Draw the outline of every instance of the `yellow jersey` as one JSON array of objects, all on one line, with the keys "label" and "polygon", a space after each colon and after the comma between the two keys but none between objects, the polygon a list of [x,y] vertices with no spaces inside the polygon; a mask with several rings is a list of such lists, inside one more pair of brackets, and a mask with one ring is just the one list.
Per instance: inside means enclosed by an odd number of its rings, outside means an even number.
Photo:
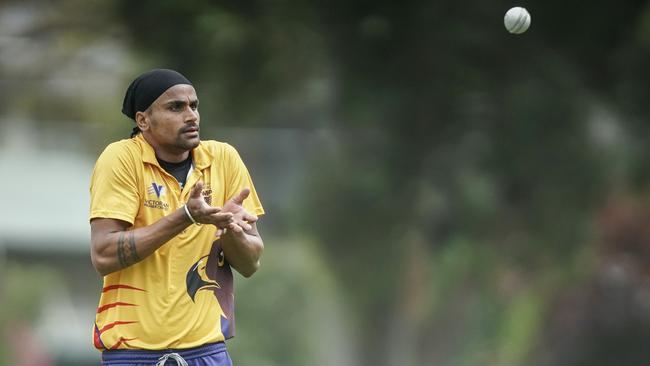
[{"label": "yellow jersey", "polygon": [[[154,350],[172,348],[190,348],[227,339],[234,335],[234,299],[232,270],[223,256],[220,240],[215,237],[216,227],[212,225],[191,225],[159,248],[151,255],[131,266],[104,276],[102,289],[93,332],[93,344],[98,349],[139,349]],[[248,212],[260,216],[264,211],[247,170],[238,153],[230,144],[214,141],[203,141],[191,152],[193,166],[182,189],[176,179],[159,166],[152,146],[140,135],[110,144],[99,157],[93,172],[90,189],[91,197],[90,218],[108,218],[121,220],[130,223],[132,229],[148,226],[181,207],[188,200],[191,189],[199,180],[204,183],[202,195],[211,206],[220,206],[244,188],[250,188],[251,193],[242,205]]]}]

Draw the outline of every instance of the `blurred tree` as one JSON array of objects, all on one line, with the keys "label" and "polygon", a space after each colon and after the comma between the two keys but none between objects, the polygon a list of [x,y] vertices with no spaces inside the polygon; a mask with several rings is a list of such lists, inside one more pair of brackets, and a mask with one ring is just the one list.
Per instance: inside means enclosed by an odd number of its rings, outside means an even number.
[{"label": "blurred tree", "polygon": [[650,265],[650,233],[649,229],[650,211],[647,198],[619,196],[611,198],[599,215],[599,235],[596,261],[590,274],[562,291],[553,302],[547,317],[545,334],[538,346],[530,364],[537,365],[598,365],[605,366],[642,364],[647,357],[646,343],[650,336]]},{"label": "blurred tree", "polygon": [[[202,111],[225,125],[254,125],[311,128],[324,127],[333,131],[332,148],[315,161],[304,194],[303,216],[306,231],[318,238],[361,329],[360,362],[365,365],[395,365],[400,355],[412,354],[403,364],[423,364],[436,356],[446,364],[522,364],[534,346],[547,299],[565,281],[579,275],[569,269],[583,257],[594,215],[610,191],[635,179],[636,185],[647,185],[645,136],[646,91],[650,11],[646,1],[598,1],[587,6],[557,1],[528,1],[523,4],[532,12],[532,27],[525,35],[508,35],[500,22],[510,2],[354,1],[251,1],[242,3],[197,0],[188,2],[162,1],[120,2],[120,13],[131,34],[132,44],[155,64],[184,69],[213,103],[202,103]],[[618,119],[613,123],[599,118],[598,109],[611,110]],[[619,127],[622,138],[610,145],[609,125]],[[607,155],[629,141],[635,146],[615,156]],[[449,349],[435,347],[446,336]],[[447,254],[461,262],[442,263]],[[628,163],[623,170],[616,167],[622,159]],[[466,343],[467,333],[477,336]],[[412,341],[399,342],[402,334]],[[449,282],[440,286],[438,276]]]}]

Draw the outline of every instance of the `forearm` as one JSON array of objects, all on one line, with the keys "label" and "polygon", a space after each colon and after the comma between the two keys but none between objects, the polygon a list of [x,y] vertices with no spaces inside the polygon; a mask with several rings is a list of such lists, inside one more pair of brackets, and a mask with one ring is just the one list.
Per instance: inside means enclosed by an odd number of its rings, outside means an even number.
[{"label": "forearm", "polygon": [[248,232],[240,233],[234,233],[229,229],[227,233],[221,237],[223,243],[222,247],[224,255],[229,264],[245,277],[250,277],[256,272],[260,265],[260,260],[264,247],[262,239],[255,229]]},{"label": "forearm", "polygon": [[92,246],[92,262],[98,272],[103,276],[130,266],[146,258],[171,239],[191,224],[182,207],[151,225],[133,230],[126,230],[126,228],[115,228],[111,230],[104,231],[100,234],[91,234]]}]

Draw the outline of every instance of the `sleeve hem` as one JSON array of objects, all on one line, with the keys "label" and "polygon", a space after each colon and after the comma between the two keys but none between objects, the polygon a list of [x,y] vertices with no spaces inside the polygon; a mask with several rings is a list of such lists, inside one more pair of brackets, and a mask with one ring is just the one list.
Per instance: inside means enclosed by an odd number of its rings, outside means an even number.
[{"label": "sleeve hem", "polygon": [[127,214],[121,212],[109,211],[92,211],[89,220],[97,218],[103,218],[116,219],[127,222],[133,226],[134,221],[133,217]]},{"label": "sleeve hem", "polygon": [[265,215],[265,211],[263,207],[259,206],[254,209],[254,211],[256,216],[260,217]]}]

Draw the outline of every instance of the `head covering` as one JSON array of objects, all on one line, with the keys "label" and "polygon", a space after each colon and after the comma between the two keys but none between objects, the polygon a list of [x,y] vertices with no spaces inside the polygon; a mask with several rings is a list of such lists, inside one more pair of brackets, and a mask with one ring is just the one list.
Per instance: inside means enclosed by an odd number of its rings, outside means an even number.
[{"label": "head covering", "polygon": [[176,71],[168,69],[155,69],[144,73],[137,77],[129,86],[126,92],[123,103],[122,113],[134,120],[136,112],[141,111],[145,111],[156,99],[168,89],[174,85],[183,84],[192,85],[190,81],[181,74]]}]

